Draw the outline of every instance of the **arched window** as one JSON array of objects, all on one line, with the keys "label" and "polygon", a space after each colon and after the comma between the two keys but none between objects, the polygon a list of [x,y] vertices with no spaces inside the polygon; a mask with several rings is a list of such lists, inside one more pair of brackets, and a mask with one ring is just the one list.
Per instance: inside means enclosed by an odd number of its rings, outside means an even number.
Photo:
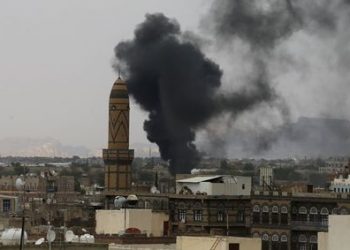
[{"label": "arched window", "polygon": [[281,209],[281,224],[286,225],[288,224],[288,210],[287,206],[282,206]]},{"label": "arched window", "polygon": [[310,236],[310,243],[316,243],[317,245],[317,235],[314,235]]},{"label": "arched window", "polygon": [[307,238],[304,234],[300,234],[302,235],[299,235],[298,240],[298,242],[302,243],[306,243],[307,242]]},{"label": "arched window", "polygon": [[278,206],[273,206],[272,209],[272,213],[278,213],[279,211],[279,210]]},{"label": "arched window", "polygon": [[262,250],[269,250],[269,242],[270,238],[269,240],[269,235],[266,233],[265,232],[262,236]]},{"label": "arched window", "polygon": [[338,214],[338,207],[337,209],[336,207],[332,209],[332,214],[334,215]]},{"label": "arched window", "polygon": [[303,207],[299,207],[298,212],[298,221],[307,221],[307,211],[306,207],[302,206]]},{"label": "arched window", "polygon": [[294,221],[298,220],[298,211],[297,207],[294,207],[294,205],[291,209],[291,219]]},{"label": "arched window", "polygon": [[282,235],[281,238],[281,242],[288,242],[288,239],[287,235]]},{"label": "arched window", "polygon": [[269,224],[269,207],[266,205],[265,204],[262,208],[262,223],[265,224]]},{"label": "arched window", "polygon": [[271,210],[272,212],[272,224],[278,224],[279,222],[279,210],[278,206],[274,205],[276,206],[273,206]]},{"label": "arched window", "polygon": [[279,236],[277,234],[273,234],[275,235],[272,235],[271,240],[272,240],[271,244],[272,244],[271,250],[279,250],[280,248]]},{"label": "arched window", "polygon": [[324,206],[321,210],[320,214],[323,215],[328,215],[329,213],[328,209],[325,207]]},{"label": "arched window", "polygon": [[258,205],[254,205],[253,210],[253,223],[260,223],[260,206]]},{"label": "arched window", "polygon": [[262,209],[263,214],[264,213],[268,213],[269,211],[269,207],[266,205],[264,205]]},{"label": "arched window", "polygon": [[317,235],[313,235],[311,236],[310,237],[310,241],[309,239],[310,245],[310,249],[312,250],[317,249],[318,244],[317,239]]},{"label": "arched window", "polygon": [[306,207],[303,206],[299,208],[298,211],[299,214],[307,214],[307,210]]},{"label": "arched window", "polygon": [[328,220],[329,210],[325,207],[324,206],[321,210],[320,215],[321,213],[321,221],[322,225],[327,226],[328,224]]},{"label": "arched window", "polygon": [[347,208],[343,208],[340,210],[340,214],[343,215],[347,215],[348,213],[348,212]]},{"label": "arched window", "polygon": [[260,238],[260,236],[259,232],[254,232],[252,235],[253,238]]},{"label": "arched window", "polygon": [[254,205],[253,210],[253,212],[258,212],[259,214],[260,210],[260,206],[258,205]]},{"label": "arched window", "polygon": [[310,221],[315,222],[319,221],[318,220],[318,211],[316,207],[311,207],[310,210]]}]

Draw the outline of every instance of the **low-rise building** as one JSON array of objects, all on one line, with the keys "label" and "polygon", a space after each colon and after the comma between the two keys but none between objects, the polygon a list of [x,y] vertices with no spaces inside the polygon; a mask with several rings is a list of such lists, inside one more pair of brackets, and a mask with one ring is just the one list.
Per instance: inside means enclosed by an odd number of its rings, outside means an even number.
[{"label": "low-rise building", "polygon": [[194,194],[217,195],[244,195],[249,196],[251,192],[251,188],[252,182],[251,177],[239,176],[218,175],[214,176],[200,176],[189,178],[184,179],[176,180],[176,194]]},{"label": "low-rise building", "polygon": [[345,250],[349,249],[350,241],[349,232],[348,232],[350,225],[350,215],[329,215],[329,223],[328,232],[318,232],[318,250]]},{"label": "low-rise building", "polygon": [[147,235],[158,236],[162,236],[167,234],[167,223],[169,219],[167,214],[162,212],[152,212],[152,209],[131,209],[127,208],[127,209],[100,210],[96,210],[96,234],[106,234],[110,235],[123,233],[127,229],[132,228],[136,228],[142,233]]},{"label": "low-rise building", "polygon": [[220,236],[204,236],[200,237],[188,236],[181,236],[177,237],[176,244],[176,250],[199,250],[208,249],[213,250],[211,249],[233,250],[261,250],[261,239],[257,238],[230,237]]}]

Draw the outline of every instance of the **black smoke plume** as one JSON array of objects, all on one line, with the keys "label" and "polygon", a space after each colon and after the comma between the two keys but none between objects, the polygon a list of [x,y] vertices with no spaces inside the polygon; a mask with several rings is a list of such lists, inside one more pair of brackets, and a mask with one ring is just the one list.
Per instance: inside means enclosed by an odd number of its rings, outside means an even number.
[{"label": "black smoke plume", "polygon": [[134,40],[119,43],[115,49],[117,59],[126,65],[128,75],[127,80],[129,92],[141,106],[145,110],[149,112],[149,118],[144,124],[148,139],[158,145],[162,158],[170,161],[171,171],[178,173],[189,172],[198,163],[199,155],[193,142],[195,138],[195,129],[213,115],[215,107],[215,93],[220,84],[222,73],[218,65],[208,59],[193,43],[181,41],[181,32],[179,24],[174,20],[168,18],[161,14],[146,15],[146,20],[136,28]]},{"label": "black smoke plume", "polygon": [[222,72],[217,64],[207,58],[196,44],[184,39],[179,25],[175,20],[167,18],[162,14],[146,15],[146,20],[136,28],[133,40],[121,42],[115,47],[115,53],[118,61],[126,67],[128,88],[130,93],[141,106],[145,110],[149,112],[149,119],[145,121],[144,128],[150,141],[156,143],[159,147],[162,158],[170,161],[172,173],[188,173],[198,162],[200,158],[194,142],[196,129],[204,125],[212,117],[226,111],[236,115],[241,112],[248,109],[261,102],[271,99],[274,95],[262,73],[261,66],[257,74],[257,79],[253,79],[254,87],[251,91],[243,89],[242,91],[223,95],[216,93],[221,84]]}]

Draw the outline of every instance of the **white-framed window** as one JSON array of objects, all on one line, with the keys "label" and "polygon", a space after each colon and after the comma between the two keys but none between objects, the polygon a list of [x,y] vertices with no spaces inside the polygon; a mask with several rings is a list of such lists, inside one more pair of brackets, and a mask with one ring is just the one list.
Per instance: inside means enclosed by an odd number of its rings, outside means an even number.
[{"label": "white-framed window", "polygon": [[224,212],[222,211],[218,211],[217,216],[217,221],[219,222],[223,222],[224,220]]},{"label": "white-framed window", "polygon": [[202,221],[202,210],[194,210],[194,215],[193,213],[194,217],[194,221]]},{"label": "white-framed window", "polygon": [[179,221],[184,222],[186,222],[186,210],[182,209],[178,210],[178,217]]},{"label": "white-framed window", "polygon": [[11,208],[11,203],[10,199],[3,199],[3,212],[9,212]]}]

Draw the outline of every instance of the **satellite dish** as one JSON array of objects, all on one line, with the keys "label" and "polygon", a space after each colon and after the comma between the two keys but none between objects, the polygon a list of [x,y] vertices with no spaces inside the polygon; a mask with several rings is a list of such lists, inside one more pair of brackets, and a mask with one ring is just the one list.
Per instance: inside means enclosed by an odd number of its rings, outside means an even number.
[{"label": "satellite dish", "polygon": [[55,231],[54,231],[50,229],[49,229],[46,237],[49,243],[53,242],[55,240],[56,236],[56,235]]},{"label": "satellite dish", "polygon": [[40,245],[46,240],[43,238],[38,239],[35,243],[35,245]]},{"label": "satellite dish", "polygon": [[152,186],[150,190],[151,193],[154,194],[160,194],[160,191],[156,188],[158,187]]},{"label": "satellite dish", "polygon": [[20,177],[16,179],[15,185],[17,190],[22,190],[24,187],[25,183]]},{"label": "satellite dish", "polygon": [[72,230],[68,230],[67,232],[66,230],[65,237],[65,241],[68,242],[72,242],[74,238],[75,235],[74,234]]},{"label": "satellite dish", "polygon": [[125,197],[121,196],[116,196],[114,200],[114,204],[115,208],[119,209],[123,207],[123,206],[126,202],[127,201]]}]

